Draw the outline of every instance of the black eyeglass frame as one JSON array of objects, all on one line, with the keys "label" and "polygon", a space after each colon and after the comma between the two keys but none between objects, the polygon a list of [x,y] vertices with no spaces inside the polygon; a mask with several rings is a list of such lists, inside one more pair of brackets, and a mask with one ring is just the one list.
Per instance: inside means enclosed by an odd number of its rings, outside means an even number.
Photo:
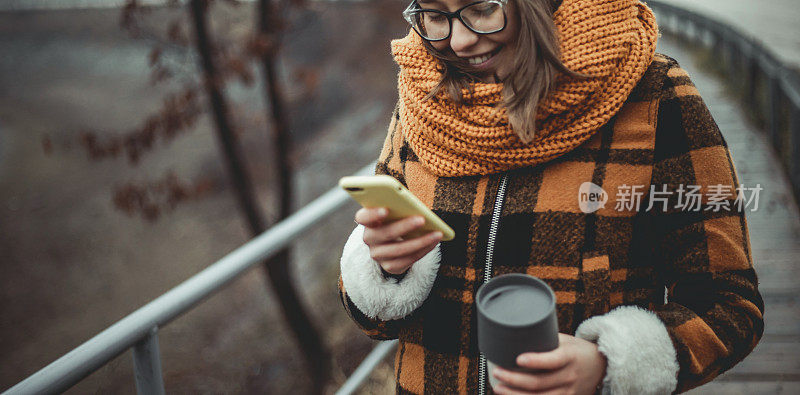
[{"label": "black eyeglass frame", "polygon": [[[509,0],[479,0],[466,5],[453,12],[449,12],[433,9],[420,9],[417,0],[412,0],[408,7],[402,12],[403,16],[419,36],[428,41],[435,42],[448,39],[452,34],[453,23],[451,19],[456,18],[469,30],[476,34],[492,34],[502,31],[507,25],[507,16],[505,7]],[[481,32],[474,29],[462,19],[461,12],[465,9],[478,3],[494,3],[500,5],[504,19],[503,26],[496,30],[488,32]],[[444,38],[438,39],[428,39],[418,30],[413,21],[414,14],[420,11],[433,12],[441,14],[447,18],[449,27],[448,33]]]}]

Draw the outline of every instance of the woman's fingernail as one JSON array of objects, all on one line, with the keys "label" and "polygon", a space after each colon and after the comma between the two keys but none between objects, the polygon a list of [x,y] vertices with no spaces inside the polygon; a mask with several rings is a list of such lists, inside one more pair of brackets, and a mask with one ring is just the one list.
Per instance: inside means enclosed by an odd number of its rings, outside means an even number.
[{"label": "woman's fingernail", "polygon": [[416,217],[414,220],[414,224],[417,225],[423,225],[425,223],[425,219],[422,217]]},{"label": "woman's fingernail", "polygon": [[431,234],[431,238],[434,239],[441,239],[443,236],[444,235],[440,232],[434,232]]},{"label": "woman's fingernail", "polygon": [[379,208],[377,214],[382,217],[387,215],[388,213],[387,209],[385,208]]}]

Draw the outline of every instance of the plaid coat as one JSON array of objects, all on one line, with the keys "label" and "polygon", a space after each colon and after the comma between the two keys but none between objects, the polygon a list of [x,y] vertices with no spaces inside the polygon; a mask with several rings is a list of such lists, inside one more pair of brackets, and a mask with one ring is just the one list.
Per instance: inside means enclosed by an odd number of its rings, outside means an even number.
[{"label": "plaid coat", "polygon": [[[401,135],[395,110],[376,171],[397,178],[457,232],[455,240],[439,244],[438,270],[430,287],[410,313],[395,319],[382,319],[352,301],[347,277],[340,277],[339,288],[345,310],[367,335],[376,339],[400,339],[395,366],[398,393],[477,393],[479,371],[474,296],[484,277],[490,223],[501,183],[506,183],[494,250],[492,274],[527,273],[545,280],[555,291],[560,332],[573,334],[593,316],[593,334],[581,336],[597,342],[609,361],[605,385],[620,392],[638,393],[650,375],[660,372],[669,383],[658,392],[681,392],[709,381],[744,358],[755,346],[763,332],[763,304],[752,263],[744,209],[736,205],[737,178],[725,140],[686,72],[671,58],[658,54],[622,109],[585,144],[549,163],[486,176],[436,178],[420,163]],[[580,209],[577,193],[584,182],[592,182],[608,193],[605,206],[587,214]],[[699,186],[699,199],[681,209],[681,187]],[[624,196],[630,185],[644,192],[638,207]],[[655,316],[655,326],[636,326],[635,314]],[[621,364],[615,362],[638,351],[644,362]],[[647,358],[662,359],[648,366]],[[638,306],[624,311],[617,306]]]}]

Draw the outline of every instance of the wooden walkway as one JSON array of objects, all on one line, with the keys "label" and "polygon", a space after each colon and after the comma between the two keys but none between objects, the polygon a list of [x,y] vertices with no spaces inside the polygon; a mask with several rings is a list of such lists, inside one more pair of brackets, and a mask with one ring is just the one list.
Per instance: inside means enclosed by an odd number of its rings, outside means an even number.
[{"label": "wooden walkway", "polygon": [[745,119],[740,105],[726,92],[724,83],[699,68],[685,46],[666,34],[661,37],[658,50],[677,59],[688,72],[711,111],[729,145],[741,183],[748,187],[761,184],[758,209],[747,213],[754,264],[760,281],[760,289],[765,301],[765,334],[754,352],[733,369],[710,383],[690,392],[692,394],[800,394],[800,263],[800,215],[792,197],[788,180],[764,134]]}]

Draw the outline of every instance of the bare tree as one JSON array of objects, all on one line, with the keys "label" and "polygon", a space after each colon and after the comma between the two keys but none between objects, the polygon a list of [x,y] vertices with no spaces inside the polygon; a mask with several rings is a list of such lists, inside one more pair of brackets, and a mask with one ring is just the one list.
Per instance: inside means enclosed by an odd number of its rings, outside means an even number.
[{"label": "bare tree", "polygon": [[[208,8],[208,0],[191,0],[190,5],[195,33],[195,39],[204,76],[204,85],[208,95],[219,140],[222,146],[230,179],[234,185],[240,207],[254,236],[265,231],[265,222],[257,209],[249,176],[241,160],[241,155],[228,114],[228,107],[220,86],[222,81],[214,63],[214,49],[208,33],[206,20]],[[316,392],[321,392],[327,377],[328,354],[295,289],[289,273],[288,260],[288,250],[283,250],[273,259],[264,263],[268,278],[278,298],[284,315],[303,351]],[[265,75],[267,79],[266,87],[268,99],[272,107],[272,114],[275,124],[275,151],[278,158],[281,197],[280,216],[284,218],[289,215],[291,207],[291,171],[287,155],[290,148],[287,129],[274,68],[274,50],[266,50],[262,58]],[[274,12],[269,1],[260,0],[259,23],[262,35],[271,35],[269,22]]]},{"label": "bare tree", "polygon": [[[214,0],[190,0],[187,5],[188,20],[175,19],[166,29],[169,42],[153,37],[139,26],[138,14],[148,12],[134,0],[128,0],[122,14],[121,26],[134,36],[150,38],[158,42],[150,52],[151,82],[157,84],[175,77],[174,67],[167,66],[163,61],[164,45],[179,52],[189,53],[193,44],[201,73],[200,83],[195,77],[184,83],[180,91],[166,96],[160,109],[148,117],[138,126],[119,134],[99,133],[89,130],[81,134],[81,144],[93,161],[124,156],[132,166],[138,164],[146,153],[154,148],[158,142],[169,143],[182,134],[192,131],[200,116],[206,112],[210,113],[225,165],[226,172],[240,210],[252,236],[263,234],[268,224],[257,204],[255,192],[238,139],[239,135],[229,103],[225,96],[225,85],[233,76],[252,86],[254,78],[247,65],[255,59],[263,71],[266,120],[272,120],[272,146],[275,154],[274,163],[278,180],[273,192],[279,196],[278,220],[288,217],[291,213],[293,193],[292,187],[291,142],[283,97],[275,65],[283,22],[278,9],[270,0],[259,0],[254,21],[257,33],[253,39],[243,44],[244,50],[234,54],[227,48],[223,51],[216,47],[209,25],[209,8]],[[329,376],[330,354],[312,321],[294,285],[289,271],[290,251],[285,249],[263,264],[267,279],[277,298],[283,315],[302,351],[315,393],[321,393]],[[140,214],[147,220],[155,221],[164,209],[174,207],[183,201],[199,197],[213,189],[213,181],[205,178],[191,182],[181,181],[175,173],[169,171],[158,180],[141,182],[129,182],[115,189],[113,201],[116,207],[129,215]],[[41,143],[46,154],[53,152],[52,141],[46,137]],[[192,32],[191,38],[184,33],[186,24]],[[180,7],[180,2],[171,0],[170,5]],[[234,0],[225,0],[231,4],[239,4]],[[202,104],[205,95],[208,105]]]}]

